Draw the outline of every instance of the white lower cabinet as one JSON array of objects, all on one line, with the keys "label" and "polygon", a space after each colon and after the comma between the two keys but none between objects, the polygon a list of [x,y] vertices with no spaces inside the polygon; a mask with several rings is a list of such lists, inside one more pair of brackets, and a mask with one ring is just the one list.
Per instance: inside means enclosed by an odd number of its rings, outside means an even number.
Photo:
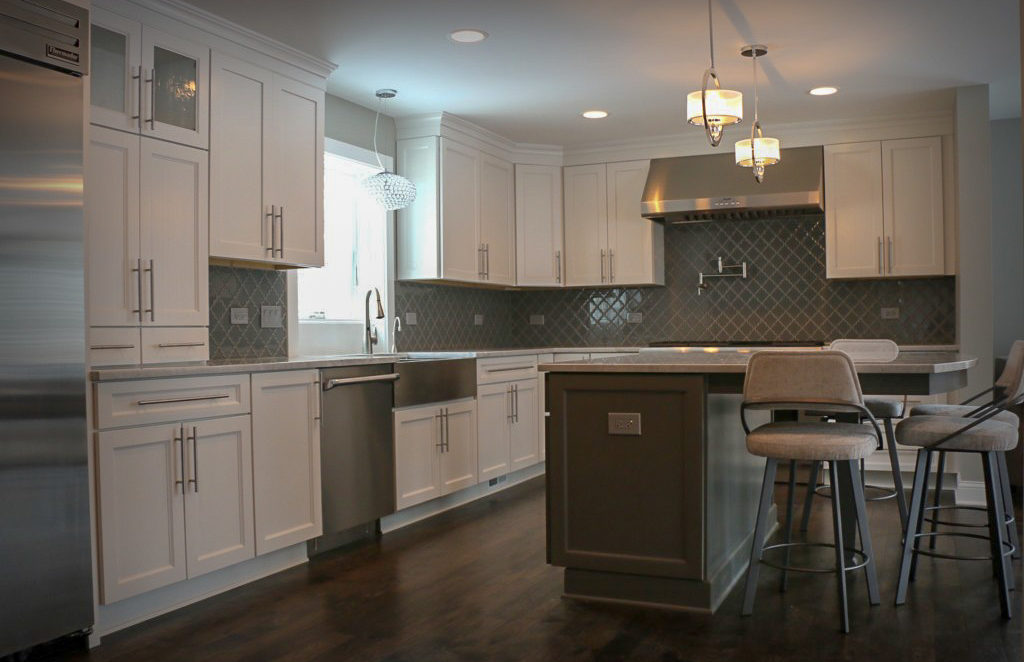
[{"label": "white lower cabinet", "polygon": [[510,424],[510,471],[515,471],[536,464],[540,461],[540,438],[538,434],[540,413],[538,378],[513,382],[513,414]]},{"label": "white lower cabinet", "polygon": [[323,533],[321,497],[319,386],[318,370],[305,370],[252,374],[253,469],[256,553],[263,554],[319,536]]},{"label": "white lower cabinet", "polygon": [[395,410],[396,497],[399,510],[472,486],[477,483],[477,403],[473,399]]},{"label": "white lower cabinet", "polygon": [[478,434],[479,472],[478,481],[482,482],[535,464],[540,461],[539,436],[539,393],[537,377],[503,383],[478,385]]},{"label": "white lower cabinet", "polygon": [[210,420],[169,423],[99,432],[97,436],[97,473],[102,586],[102,603],[107,604],[218,569],[254,557],[252,506],[252,464],[249,415],[242,415]]}]

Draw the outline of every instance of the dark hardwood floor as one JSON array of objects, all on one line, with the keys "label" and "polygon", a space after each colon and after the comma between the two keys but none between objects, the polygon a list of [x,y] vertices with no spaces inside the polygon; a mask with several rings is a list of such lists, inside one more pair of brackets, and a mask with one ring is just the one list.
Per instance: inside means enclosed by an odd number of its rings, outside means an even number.
[{"label": "dark hardwood floor", "polygon": [[[894,502],[873,502],[868,508],[878,556],[883,605],[869,608],[862,573],[851,574],[851,635],[839,634],[834,576],[792,574],[788,593],[778,593],[778,572],[764,568],[753,617],[739,617],[741,595],[737,587],[714,616],[577,602],[561,598],[561,570],[545,565],[544,483],[539,479],[367,543],[319,556],[310,563],[104,638],[101,646],[88,652],[55,648],[38,652],[29,658],[110,662],[178,660],[380,660],[392,662],[423,662],[457,660],[595,660],[707,661],[854,660],[916,662],[1021,661],[1020,563],[1015,563],[1017,612],[1013,621],[1002,621],[989,564],[923,559],[906,607],[893,607],[900,533]],[[818,501],[810,537],[830,537],[831,525],[827,500]],[[832,563],[829,550],[819,560]]]}]

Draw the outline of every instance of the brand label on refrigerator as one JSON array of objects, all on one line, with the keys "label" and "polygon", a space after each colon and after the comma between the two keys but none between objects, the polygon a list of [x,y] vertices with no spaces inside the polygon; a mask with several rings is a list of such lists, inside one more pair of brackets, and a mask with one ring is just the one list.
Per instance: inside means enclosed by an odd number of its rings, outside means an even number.
[{"label": "brand label on refrigerator", "polygon": [[46,54],[48,57],[75,64],[80,63],[80,58],[79,53],[50,44],[46,44]]}]

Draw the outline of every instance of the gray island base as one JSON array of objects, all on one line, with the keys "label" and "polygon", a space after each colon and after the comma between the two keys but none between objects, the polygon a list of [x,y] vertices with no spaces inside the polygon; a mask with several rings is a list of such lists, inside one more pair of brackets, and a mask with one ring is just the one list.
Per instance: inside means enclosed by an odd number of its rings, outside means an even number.
[{"label": "gray island base", "polygon": [[[564,568],[564,593],[567,597],[714,612],[745,572],[751,544],[764,459],[748,454],[739,415],[743,378],[749,353],[725,352],[714,354],[670,350],[606,359],[544,365],[539,369],[548,372],[546,385],[547,437],[547,557],[550,564]],[[866,394],[927,394],[951,391],[966,386],[966,371],[975,361],[950,352],[906,352],[891,363],[856,364]],[[768,422],[768,413],[753,412],[751,425]],[[846,500],[848,491],[840,485],[840,497]],[[856,525],[843,522],[852,535]]]}]

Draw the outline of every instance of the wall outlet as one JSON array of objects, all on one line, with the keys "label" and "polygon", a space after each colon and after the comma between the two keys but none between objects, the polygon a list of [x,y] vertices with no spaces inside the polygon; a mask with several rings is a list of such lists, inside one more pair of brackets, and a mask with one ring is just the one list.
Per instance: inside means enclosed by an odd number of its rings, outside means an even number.
[{"label": "wall outlet", "polygon": [[544,315],[539,315],[535,314],[529,316],[529,325],[537,325],[541,326],[545,324],[545,319]]},{"label": "wall outlet", "polygon": [[641,413],[608,413],[608,435],[616,435],[641,436]]},{"label": "wall outlet", "polygon": [[230,308],[230,323],[233,325],[244,325],[249,323],[249,312],[247,307],[243,307],[239,308]]},{"label": "wall outlet", "polygon": [[482,314],[475,314],[474,317],[474,325],[477,326],[483,326],[484,324],[484,315]]},{"label": "wall outlet", "polygon": [[630,312],[627,316],[627,323],[636,324],[642,323],[643,319],[643,312]]},{"label": "wall outlet", "polygon": [[282,328],[282,306],[261,306],[261,328]]},{"label": "wall outlet", "polygon": [[405,324],[409,326],[413,326],[417,325],[417,313],[413,312],[405,312]]},{"label": "wall outlet", "polygon": [[888,320],[898,320],[900,317],[900,311],[899,307],[882,307],[880,311],[881,319]]}]

